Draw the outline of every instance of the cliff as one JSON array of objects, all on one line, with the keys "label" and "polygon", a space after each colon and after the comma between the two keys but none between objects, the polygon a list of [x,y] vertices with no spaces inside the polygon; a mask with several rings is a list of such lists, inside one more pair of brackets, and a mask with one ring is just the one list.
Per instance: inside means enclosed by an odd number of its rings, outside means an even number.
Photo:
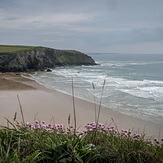
[{"label": "cliff", "polygon": [[3,72],[26,72],[42,70],[49,68],[52,68],[60,66],[72,66],[91,65],[96,65],[95,61],[89,56],[83,53],[77,51],[63,50],[59,50],[50,48],[42,47],[30,47],[18,48],[18,49],[14,51],[14,47],[15,49],[17,47],[12,46],[12,50],[11,50],[11,46],[7,46],[10,47],[10,48],[5,47],[10,50],[4,50],[4,46],[0,45],[0,71]]}]

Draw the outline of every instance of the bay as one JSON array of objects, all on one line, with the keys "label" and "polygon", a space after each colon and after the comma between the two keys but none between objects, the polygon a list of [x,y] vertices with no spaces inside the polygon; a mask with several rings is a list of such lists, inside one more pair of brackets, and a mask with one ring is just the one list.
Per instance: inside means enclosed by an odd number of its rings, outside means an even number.
[{"label": "bay", "polygon": [[[105,80],[104,90],[102,98],[102,105],[111,108],[128,115],[149,121],[152,121],[156,123],[163,123],[163,55],[153,54],[121,54],[99,53],[87,53],[100,65],[94,66],[86,66],[64,67],[58,67],[52,70],[52,72],[38,72],[30,77],[35,80],[41,84],[51,89],[55,89],[70,95],[72,94],[72,77],[74,85],[75,96],[86,100],[94,102],[99,103],[101,98],[102,88]],[[95,88],[94,90],[92,86],[92,82]]]}]

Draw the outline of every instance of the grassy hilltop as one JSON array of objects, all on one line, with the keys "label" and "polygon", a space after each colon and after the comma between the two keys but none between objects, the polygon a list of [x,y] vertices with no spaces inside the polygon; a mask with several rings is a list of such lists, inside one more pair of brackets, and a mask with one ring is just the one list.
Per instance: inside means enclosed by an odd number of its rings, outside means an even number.
[{"label": "grassy hilltop", "polygon": [[0,45],[0,54],[5,53],[14,53],[28,50],[32,50],[33,49],[38,47],[32,46],[28,46],[14,45]]},{"label": "grassy hilltop", "polygon": [[[16,53],[25,51],[37,49],[42,48],[39,46],[31,46],[17,45],[0,45],[0,54],[9,53]],[[70,53],[83,54],[81,52],[74,50],[59,50],[61,51]]]}]

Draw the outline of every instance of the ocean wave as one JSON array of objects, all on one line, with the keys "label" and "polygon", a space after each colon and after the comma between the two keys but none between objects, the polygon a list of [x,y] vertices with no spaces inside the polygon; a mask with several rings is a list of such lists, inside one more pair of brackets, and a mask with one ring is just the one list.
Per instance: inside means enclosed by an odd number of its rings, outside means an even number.
[{"label": "ocean wave", "polygon": [[162,61],[148,62],[131,62],[133,61],[121,62],[114,61],[108,62],[104,61],[100,61],[99,64],[104,67],[120,67],[131,66],[135,66],[133,65],[138,66],[146,65],[159,64],[163,64],[163,62]]}]

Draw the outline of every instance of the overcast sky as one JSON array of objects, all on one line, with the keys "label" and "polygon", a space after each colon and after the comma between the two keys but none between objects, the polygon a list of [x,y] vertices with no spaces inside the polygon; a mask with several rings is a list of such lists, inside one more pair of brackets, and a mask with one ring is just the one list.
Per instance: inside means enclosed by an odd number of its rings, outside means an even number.
[{"label": "overcast sky", "polygon": [[163,0],[0,0],[0,44],[36,45],[49,47],[59,49],[75,49],[83,52],[87,52],[130,53],[159,53],[163,54]]}]

